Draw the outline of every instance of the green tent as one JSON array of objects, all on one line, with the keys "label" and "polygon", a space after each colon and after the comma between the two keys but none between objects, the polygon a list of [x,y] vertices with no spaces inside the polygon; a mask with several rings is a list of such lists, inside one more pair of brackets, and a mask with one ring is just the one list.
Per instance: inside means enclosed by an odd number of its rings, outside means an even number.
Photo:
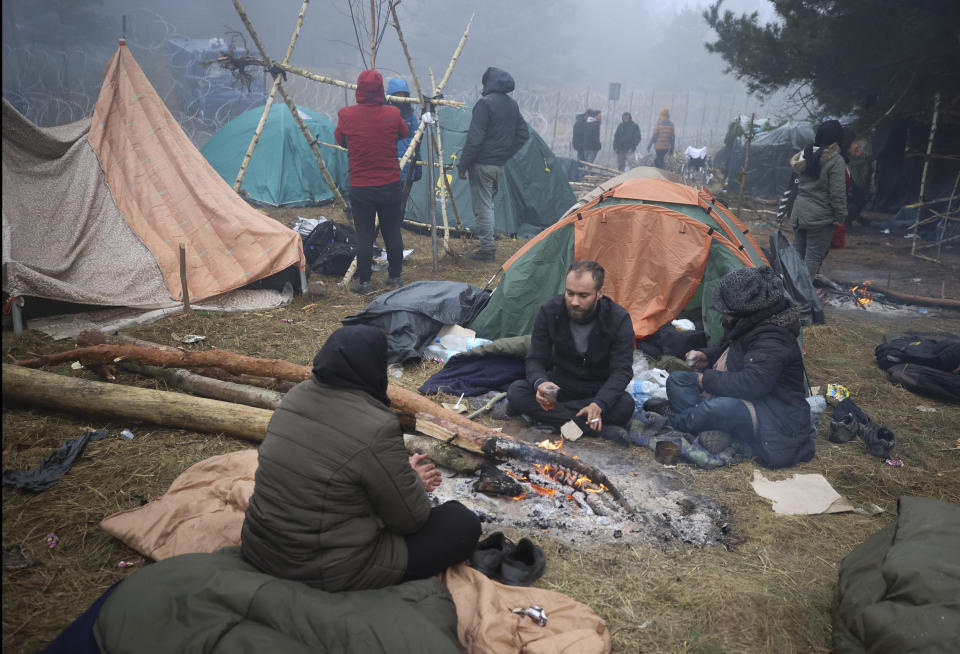
[{"label": "green tent", "polygon": [[[560,163],[540,136],[531,127],[530,137],[517,154],[506,163],[495,200],[495,231],[501,234],[531,237],[552,224],[572,206],[576,200]],[[459,179],[455,166],[464,144],[471,119],[471,108],[440,107],[438,112],[440,129],[439,135],[446,164],[452,164],[453,168],[446,173],[459,214],[466,228],[472,230],[475,225],[468,181]],[[437,224],[442,225],[439,175],[434,175],[434,188],[429,187],[428,172],[424,166],[422,178],[412,185],[405,212],[405,219],[417,223],[430,224],[430,202],[434,200]],[[427,161],[427,149],[425,141],[421,146],[421,160]],[[453,228],[457,225],[448,204],[448,221]]]},{"label": "green tent", "polygon": [[[320,203],[333,197],[317,165],[315,156],[287,107],[281,102],[272,106],[266,123],[243,180],[241,191],[251,200],[273,206],[303,206]],[[208,140],[200,151],[218,173],[232,186],[256,128],[263,113],[263,108],[259,107],[245,112],[228,123]],[[334,143],[334,125],[322,114],[299,106],[297,110],[316,140]],[[321,146],[324,161],[338,187],[344,190],[348,183],[348,160],[345,152]]]},{"label": "green tent", "polygon": [[485,308],[470,325],[480,337],[493,339],[530,333],[539,308],[548,298],[563,291],[566,272],[572,260],[596,260],[607,270],[603,292],[630,312],[637,338],[645,338],[679,315],[702,318],[711,343],[722,335],[721,315],[711,306],[715,282],[726,273],[741,267],[767,264],[763,254],[738,219],[708,192],[662,179],[643,177],[644,169],[636,169],[611,180],[612,184],[598,191],[594,197],[571,208],[563,218],[539,234],[502,265],[503,276]]}]

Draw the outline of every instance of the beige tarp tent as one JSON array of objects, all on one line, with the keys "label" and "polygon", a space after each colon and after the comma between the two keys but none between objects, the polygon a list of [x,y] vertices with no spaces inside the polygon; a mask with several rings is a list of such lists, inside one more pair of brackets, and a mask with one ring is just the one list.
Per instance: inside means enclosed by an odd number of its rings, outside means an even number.
[{"label": "beige tarp tent", "polygon": [[251,207],[222,180],[186,136],[122,41],[108,65],[92,119],[53,128],[39,128],[3,100],[2,182],[3,290],[11,296],[31,296],[84,304],[148,308],[170,306],[182,301],[178,245],[186,244],[188,285],[191,300],[199,301],[236,289],[295,265],[306,268],[300,235]]}]

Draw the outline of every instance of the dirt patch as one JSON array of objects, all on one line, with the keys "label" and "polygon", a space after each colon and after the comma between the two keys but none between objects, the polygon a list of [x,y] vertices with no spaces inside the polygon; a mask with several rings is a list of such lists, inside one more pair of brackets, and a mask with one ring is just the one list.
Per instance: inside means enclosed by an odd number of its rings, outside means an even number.
[{"label": "dirt patch", "polygon": [[[873,350],[886,332],[910,329],[960,331],[960,318],[949,310],[886,316],[827,308],[827,324],[804,329],[807,369],[812,384],[843,383],[873,419],[893,429],[898,442],[893,454],[905,464],[896,469],[867,454],[858,440],[839,446],[818,438],[816,458],[787,471],[765,471],[767,478],[784,479],[795,473],[821,473],[858,507],[876,503],[886,511],[880,515],[778,516],[749,487],[755,465],[750,463],[706,472],[686,465],[665,471],[647,450],[586,441],[579,455],[613,475],[637,504],[652,498],[666,503],[661,512],[691,510],[681,500],[688,497],[695,507],[715,505],[728,532],[718,547],[687,544],[681,538],[643,540],[626,530],[616,539],[612,523],[580,539],[543,530],[534,522],[501,526],[511,537],[530,536],[542,544],[547,554],[547,572],[537,585],[559,591],[591,606],[608,622],[615,652],[826,652],[830,650],[830,601],[839,562],[859,543],[893,519],[899,495],[920,495],[960,503],[960,451],[955,449],[960,408],[918,396],[889,383],[874,362]],[[39,495],[3,488],[3,545],[29,547],[36,561],[32,567],[3,571],[2,651],[33,652],[43,647],[111,585],[140,567],[119,567],[139,556],[98,528],[99,520],[114,511],[132,508],[160,496],[179,473],[206,457],[253,446],[238,440],[138,424],[126,424],[3,403],[3,468],[37,466],[62,442],[92,428],[107,428],[112,437],[90,444],[76,465],[58,484]],[[249,314],[191,314],[128,331],[134,336],[174,346],[188,332],[206,335],[208,340],[191,348],[218,347],[306,364],[343,317],[361,310],[371,298],[357,296],[337,285],[337,279],[312,277],[310,294],[279,310]],[[955,258],[940,266],[908,256],[908,242],[885,245],[881,238],[853,229],[847,237],[852,247],[830,253],[823,272],[838,281],[885,280],[889,268],[892,288],[937,296],[945,279],[947,297],[957,297]],[[415,250],[403,273],[406,280],[445,279],[484,285],[497,271],[498,263],[481,264],[463,257],[475,245],[468,239],[450,239],[455,255],[443,254],[433,271],[430,236],[404,232],[404,241]],[[29,331],[17,341],[3,331],[4,360],[72,348]],[[416,390],[440,365],[426,362],[406,366],[398,384]],[[344,218],[329,208],[284,210],[274,214],[290,225],[297,215]],[[519,241],[498,241],[500,262],[519,247]],[[486,424],[519,432],[523,425],[483,419]],[[763,245],[770,227],[752,227]],[[60,541],[52,550],[44,540],[53,531]],[[123,428],[133,429],[134,440],[118,438]],[[88,375],[61,365],[55,373]],[[385,273],[374,274],[374,286],[380,291]],[[156,380],[137,380],[139,385],[157,387]],[[936,412],[920,412],[916,405],[932,406]]]}]

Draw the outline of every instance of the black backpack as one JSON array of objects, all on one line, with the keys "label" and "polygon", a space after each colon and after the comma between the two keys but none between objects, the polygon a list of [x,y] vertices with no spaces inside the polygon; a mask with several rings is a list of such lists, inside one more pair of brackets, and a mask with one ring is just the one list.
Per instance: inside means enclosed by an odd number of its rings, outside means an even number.
[{"label": "black backpack", "polygon": [[875,350],[878,366],[885,370],[897,364],[906,363],[917,364],[950,373],[960,370],[960,336],[948,333],[933,333],[907,332],[899,335],[885,335],[883,343],[877,346]]},{"label": "black backpack", "polygon": [[[356,232],[352,227],[336,223],[332,221],[324,221],[314,228],[309,235],[303,238],[304,252],[308,266],[312,270],[327,275],[344,275],[357,252],[357,245]],[[374,256],[379,255],[379,248],[374,247]]]}]

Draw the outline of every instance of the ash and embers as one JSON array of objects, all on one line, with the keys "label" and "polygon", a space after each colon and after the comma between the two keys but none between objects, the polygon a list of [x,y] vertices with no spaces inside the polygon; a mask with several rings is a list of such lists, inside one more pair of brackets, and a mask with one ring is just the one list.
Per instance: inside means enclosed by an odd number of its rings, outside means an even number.
[{"label": "ash and embers", "polygon": [[583,438],[578,441],[564,443],[564,451],[603,471],[634,510],[631,516],[604,488],[581,475],[543,465],[512,461],[499,463],[498,468],[518,483],[523,492],[517,497],[507,497],[478,492],[475,487],[481,473],[470,475],[445,471],[445,481],[432,495],[438,503],[455,499],[479,514],[486,532],[511,529],[529,533],[533,531],[576,545],[628,542],[659,543],[690,543],[698,545],[722,544],[729,527],[725,520],[725,511],[708,497],[690,491],[674,472],[653,461],[651,451],[637,448],[628,448],[598,440]]}]

